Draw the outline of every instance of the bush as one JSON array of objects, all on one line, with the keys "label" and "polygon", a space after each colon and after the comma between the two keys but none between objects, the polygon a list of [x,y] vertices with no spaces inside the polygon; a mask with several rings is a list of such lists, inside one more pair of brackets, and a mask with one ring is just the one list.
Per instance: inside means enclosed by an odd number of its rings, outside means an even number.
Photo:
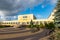
[{"label": "bush", "polygon": [[40,30],[39,25],[35,24],[37,25],[34,25],[32,19],[30,23],[31,32],[35,32],[39,30]]},{"label": "bush", "polygon": [[50,22],[52,23],[45,23],[45,27],[48,29],[55,29],[54,23]]},{"label": "bush", "polygon": [[35,28],[37,28],[37,30],[41,30],[40,29],[39,25],[34,25]]},{"label": "bush", "polygon": [[53,35],[52,35],[47,39],[50,40],[55,40],[55,36]]},{"label": "bush", "polygon": [[4,28],[5,26],[0,25],[0,28]]},{"label": "bush", "polygon": [[45,21],[45,26],[48,30],[49,26]]},{"label": "bush", "polygon": [[5,25],[0,25],[0,28],[11,27],[13,26],[11,26],[7,25],[9,26]]},{"label": "bush", "polygon": [[42,24],[41,22],[39,27],[41,28],[44,28],[43,22]]},{"label": "bush", "polygon": [[30,24],[30,28],[31,28],[35,27],[33,25],[33,21],[31,20]]},{"label": "bush", "polygon": [[57,37],[56,35],[57,40],[60,40],[60,33],[57,33]]}]

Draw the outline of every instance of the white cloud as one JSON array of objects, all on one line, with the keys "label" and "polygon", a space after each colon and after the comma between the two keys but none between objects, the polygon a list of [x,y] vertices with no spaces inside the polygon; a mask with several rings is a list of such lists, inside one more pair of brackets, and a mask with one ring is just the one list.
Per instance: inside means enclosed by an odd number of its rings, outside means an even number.
[{"label": "white cloud", "polygon": [[49,4],[53,5],[57,3],[57,0],[46,0],[48,4]]},{"label": "white cloud", "polygon": [[58,2],[56,1],[58,0],[51,0],[50,2],[52,5]]},{"label": "white cloud", "polygon": [[47,0],[43,1],[41,8],[42,7],[43,8],[47,6],[48,3],[48,5],[52,5],[52,6],[56,4],[57,2],[57,0]]},{"label": "white cloud", "polygon": [[[14,14],[16,15],[17,12],[25,10],[25,9],[30,8],[40,4],[44,2],[44,0],[0,0],[0,9],[1,11],[5,12],[4,15],[14,15]],[[44,4],[46,3],[55,4],[57,0],[46,0]],[[42,5],[42,8],[44,8],[44,5]],[[6,12],[5,11],[6,11]],[[7,13],[6,13],[7,12]],[[1,14],[1,13],[0,14]]]},{"label": "white cloud", "polygon": [[35,16],[39,19],[43,18],[43,16],[39,14],[35,14],[38,16]]},{"label": "white cloud", "polygon": [[[26,10],[27,8],[30,8],[36,6],[44,2],[44,0],[0,0],[0,16],[13,16],[13,15],[16,15],[18,11],[19,12],[20,11],[20,12]],[[55,4],[56,3],[56,0],[49,0],[50,2],[47,3],[50,3],[50,4]],[[42,5],[42,8],[46,7],[44,5]],[[45,1],[45,2],[47,2]],[[48,1],[48,0],[47,1]],[[45,4],[45,3],[44,3]]]},{"label": "white cloud", "polygon": [[6,20],[5,17],[6,16],[0,16],[0,21],[2,21]]},{"label": "white cloud", "polygon": [[0,16],[3,16],[4,14],[4,12],[2,11],[0,11]]},{"label": "white cloud", "polygon": [[44,5],[40,6],[43,8],[46,6]]},{"label": "white cloud", "polygon": [[17,18],[15,15],[13,18]]},{"label": "white cloud", "polygon": [[[40,4],[41,2],[42,4],[42,0],[0,0],[0,10],[4,12],[3,14],[6,15],[10,15],[10,16],[15,14],[15,16],[17,12],[22,11],[23,11],[28,8],[33,7]],[[1,13],[0,12],[0,14],[1,14]]]}]

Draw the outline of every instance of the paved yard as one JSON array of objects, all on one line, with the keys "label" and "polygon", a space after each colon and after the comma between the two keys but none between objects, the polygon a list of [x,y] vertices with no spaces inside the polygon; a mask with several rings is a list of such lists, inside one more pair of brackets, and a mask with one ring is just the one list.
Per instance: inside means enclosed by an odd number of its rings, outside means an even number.
[{"label": "paved yard", "polygon": [[3,28],[1,29],[0,30],[0,40],[48,40],[49,35],[45,34],[49,31],[46,29],[40,29],[40,31],[33,33],[29,32],[32,31],[27,29],[21,28]]}]

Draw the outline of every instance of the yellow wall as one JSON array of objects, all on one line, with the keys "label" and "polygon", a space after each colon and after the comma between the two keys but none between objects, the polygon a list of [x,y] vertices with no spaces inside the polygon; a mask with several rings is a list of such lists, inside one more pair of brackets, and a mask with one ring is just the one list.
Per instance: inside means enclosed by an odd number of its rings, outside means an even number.
[{"label": "yellow wall", "polygon": [[[33,14],[27,14],[25,15],[19,15],[18,17],[18,21],[21,22],[31,22],[29,21],[33,20]],[[27,16],[27,18],[24,18],[22,17]]]},{"label": "yellow wall", "polygon": [[[8,21],[4,21],[3,20],[2,25],[12,25],[10,26],[14,25],[13,26],[15,25],[20,25],[18,24],[22,25],[20,24],[24,23],[28,25],[27,22],[31,23],[29,22],[32,20],[34,22],[39,22],[40,25],[40,22],[53,22],[53,20],[54,22],[53,17],[54,19],[53,12],[50,17],[47,19],[37,19],[39,20],[35,19],[34,20],[34,15],[33,14],[29,14],[21,15],[18,16],[18,20]],[[4,22],[7,23],[9,24],[3,24]],[[9,23],[13,22],[12,23],[12,24]],[[24,18],[25,17],[27,18]],[[15,23],[14,24],[14,22],[15,22]],[[17,21],[17,24],[16,23]]]},{"label": "yellow wall", "polygon": [[5,21],[1,22],[1,25],[10,25],[11,26],[15,25],[17,25],[15,24],[19,22],[16,20],[14,21]]}]

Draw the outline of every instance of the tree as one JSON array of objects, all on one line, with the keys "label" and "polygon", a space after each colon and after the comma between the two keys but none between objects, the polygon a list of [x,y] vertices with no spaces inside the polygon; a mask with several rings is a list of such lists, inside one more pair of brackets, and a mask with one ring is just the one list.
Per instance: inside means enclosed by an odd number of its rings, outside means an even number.
[{"label": "tree", "polygon": [[39,25],[38,24],[34,25],[32,19],[30,23],[31,32],[35,32],[39,30],[40,30],[39,27]]},{"label": "tree", "polygon": [[42,22],[40,22],[40,28],[44,28],[44,26]]},{"label": "tree", "polygon": [[49,22],[51,23],[45,23],[45,27],[48,29],[54,30],[55,28],[55,26],[53,22]]},{"label": "tree", "polygon": [[40,22],[36,22],[35,29],[36,27],[38,32],[40,30],[39,23]]},{"label": "tree", "polygon": [[[58,29],[60,27],[60,0],[57,1],[57,4],[55,8],[57,10],[54,15],[56,17],[54,18],[54,23],[56,27],[55,28],[56,28],[55,30],[56,30],[55,33],[57,34],[58,31],[60,31]],[[56,35],[56,36],[58,36]],[[57,37],[56,38],[57,38]]]},{"label": "tree", "polygon": [[45,26],[48,30],[48,23],[45,22]]},{"label": "tree", "polygon": [[55,24],[56,27],[60,27],[60,0],[58,0],[57,3],[56,7],[54,8],[57,10],[54,15],[55,16],[54,20]]},{"label": "tree", "polygon": [[30,26],[32,29],[33,27],[33,21],[31,19]]},{"label": "tree", "polygon": [[53,29],[55,29],[55,26],[53,22],[49,23],[49,29],[55,30]]},{"label": "tree", "polygon": [[31,32],[35,32],[36,31],[33,24],[33,23],[32,19],[30,23]]}]

